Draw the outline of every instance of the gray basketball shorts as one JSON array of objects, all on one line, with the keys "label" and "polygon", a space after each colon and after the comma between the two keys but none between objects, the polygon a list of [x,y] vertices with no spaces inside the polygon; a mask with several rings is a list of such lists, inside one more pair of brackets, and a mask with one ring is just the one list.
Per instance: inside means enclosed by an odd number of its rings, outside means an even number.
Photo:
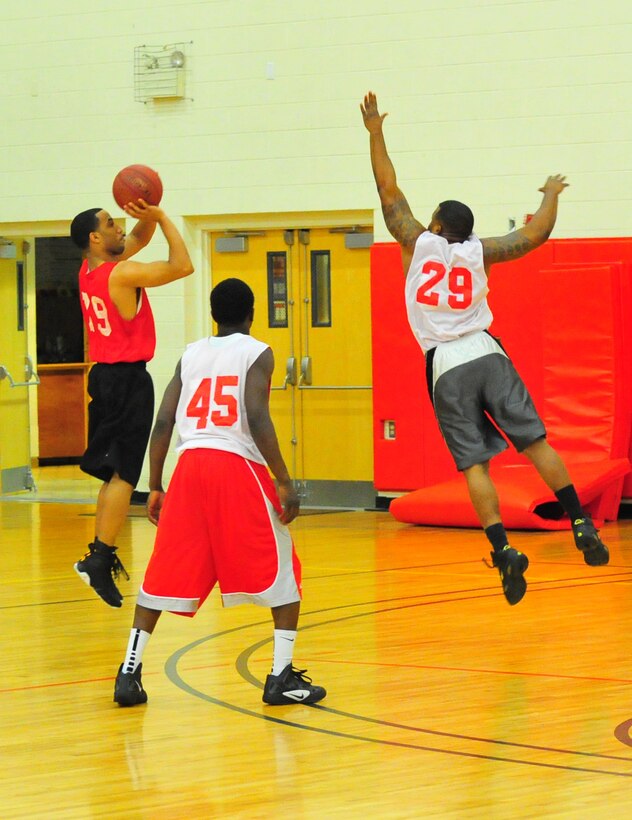
[{"label": "gray basketball shorts", "polygon": [[435,411],[441,432],[459,471],[484,462],[506,449],[508,445],[497,429],[501,429],[519,453],[538,439],[546,435],[546,431],[525,385],[508,357],[499,352],[491,353],[451,368],[439,376],[434,385],[433,398]]}]

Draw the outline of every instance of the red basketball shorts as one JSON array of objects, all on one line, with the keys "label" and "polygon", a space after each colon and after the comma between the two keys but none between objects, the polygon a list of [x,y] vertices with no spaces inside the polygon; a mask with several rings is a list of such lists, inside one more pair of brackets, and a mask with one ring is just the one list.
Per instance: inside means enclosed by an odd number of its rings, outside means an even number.
[{"label": "red basketball shorts", "polygon": [[270,608],[299,601],[301,597],[301,568],[288,528],[279,521],[280,503],[272,480],[266,467],[229,452],[201,448],[184,451],[178,461],[162,508],[154,547],[138,597],[138,603],[147,608],[193,616],[218,582],[224,606],[251,603]]}]

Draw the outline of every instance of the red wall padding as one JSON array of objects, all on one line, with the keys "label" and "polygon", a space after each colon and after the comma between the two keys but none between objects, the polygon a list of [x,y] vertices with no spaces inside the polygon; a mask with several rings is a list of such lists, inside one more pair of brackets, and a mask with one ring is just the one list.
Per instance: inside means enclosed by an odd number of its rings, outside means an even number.
[{"label": "red wall padding", "polygon": [[[582,239],[574,240],[552,240],[523,259],[493,266],[490,282],[490,302],[495,318],[491,331],[500,338],[525,381],[546,424],[551,442],[562,451],[567,461],[586,461],[630,456],[632,417],[632,239]],[[423,356],[407,324],[404,300],[404,279],[399,248],[395,243],[377,243],[371,251],[372,279],[375,484],[379,491],[411,490],[443,482],[458,475],[439,432],[426,391]],[[497,465],[524,462],[512,449],[495,459]],[[384,420],[395,421],[396,438],[392,442],[384,437]],[[632,477],[626,477],[624,487],[632,497]]]},{"label": "red wall padding", "polygon": [[[378,490],[405,490],[428,485],[451,477],[455,473],[436,423],[425,385],[424,357],[409,328],[404,301],[404,277],[399,246],[393,243],[374,244],[371,250],[372,287],[373,405],[374,430],[375,484]],[[396,427],[396,437],[393,441],[384,439],[384,424],[385,420],[394,420]]]}]

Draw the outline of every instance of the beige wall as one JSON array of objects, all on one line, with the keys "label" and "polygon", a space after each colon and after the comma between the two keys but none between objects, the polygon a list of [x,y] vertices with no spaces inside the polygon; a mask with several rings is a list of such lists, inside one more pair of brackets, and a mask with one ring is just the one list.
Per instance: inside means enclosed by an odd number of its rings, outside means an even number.
[{"label": "beige wall", "polygon": [[[481,234],[505,230],[508,216],[520,217],[535,204],[534,188],[549,171],[567,171],[574,186],[566,198],[557,235],[608,235],[628,232],[626,207],[629,176],[632,14],[628,0],[607,0],[598,8],[592,0],[530,0],[526,2],[466,0],[401,0],[390,7],[381,0],[312,3],[158,0],[136,4],[113,0],[104,6],[72,0],[31,0],[23,5],[1,0],[2,30],[0,106],[2,113],[0,222],[65,219],[90,204],[110,205],[109,190],[114,170],[130,162],[145,162],[159,169],[166,185],[165,206],[177,214],[339,209],[376,206],[357,105],[366,88],[375,89],[389,115],[388,136],[404,190],[421,216],[446,195],[464,198],[477,210]],[[191,41],[186,101],[144,105],[134,101],[133,56],[135,46]],[[267,63],[274,62],[275,80],[266,79]]]},{"label": "beige wall", "polygon": [[[76,212],[98,204],[122,215],[110,198],[111,179],[120,166],[139,161],[159,169],[165,186],[164,206],[183,226],[197,264],[196,279],[152,293],[160,343],[152,370],[161,393],[184,343],[207,330],[206,303],[209,275],[200,220],[219,214],[375,209],[377,204],[358,105],[366,89],[375,89],[387,117],[386,134],[401,186],[420,221],[427,220],[438,200],[457,197],[472,205],[481,235],[500,234],[538,205],[537,189],[551,171],[567,173],[572,186],[564,195],[555,237],[630,235],[630,146],[632,114],[632,12],[629,0],[610,0],[598,6],[591,0],[402,0],[389,6],[381,0],[303,2],[200,0],[111,0],[105,5],[64,0],[34,0],[21,4],[0,0],[2,31],[0,103],[0,235],[20,235],[22,223],[66,223]],[[188,42],[186,100],[143,104],[134,100],[134,47]],[[156,240],[140,259],[159,258],[165,246]],[[388,238],[379,211],[375,219],[376,239]]]}]

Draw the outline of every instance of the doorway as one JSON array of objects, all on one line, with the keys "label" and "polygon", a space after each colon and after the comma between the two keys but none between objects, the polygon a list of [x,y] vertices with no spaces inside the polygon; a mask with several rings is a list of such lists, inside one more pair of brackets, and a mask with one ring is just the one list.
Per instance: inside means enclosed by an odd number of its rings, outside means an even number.
[{"label": "doorway", "polygon": [[251,335],[269,344],[275,355],[275,371],[271,388],[271,411],[284,458],[306,505],[344,507],[375,506],[373,477],[370,293],[369,249],[373,236],[368,231],[335,226],[310,228],[284,228],[209,233],[212,285],[232,276],[245,280],[255,293],[255,317]]},{"label": "doorway", "polygon": [[38,372],[41,382],[38,394],[38,449],[40,466],[78,464],[85,449],[87,437],[87,378],[90,366],[85,360],[84,333],[78,286],[78,273],[82,260],[82,253],[67,236],[35,238],[35,272]]},{"label": "doorway", "polygon": [[29,389],[38,383],[28,351],[26,307],[26,279],[24,258],[13,242],[0,244],[0,314],[2,318],[2,346],[0,352],[0,445],[0,492],[7,493],[33,489],[30,457]]}]

